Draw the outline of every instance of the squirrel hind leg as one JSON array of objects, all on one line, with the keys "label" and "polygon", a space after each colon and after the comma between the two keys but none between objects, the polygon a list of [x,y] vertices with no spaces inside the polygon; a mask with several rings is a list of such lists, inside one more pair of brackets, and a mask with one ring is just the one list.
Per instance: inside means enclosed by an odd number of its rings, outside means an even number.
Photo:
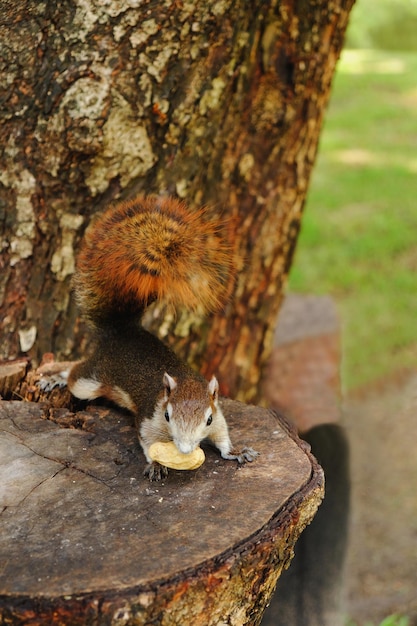
[{"label": "squirrel hind leg", "polygon": [[68,382],[68,386],[72,394],[76,397],[80,399],[87,400],[92,400],[98,398],[102,396],[101,390],[102,386],[101,383],[93,378],[84,378],[86,377],[74,378],[70,375]]},{"label": "squirrel hind leg", "polygon": [[136,406],[131,397],[126,391],[117,385],[102,382],[96,374],[94,366],[89,360],[77,362],[72,368],[69,373],[68,380],[68,387],[72,394],[76,397],[83,400],[94,400],[98,398],[105,398],[124,408],[134,412],[136,411]]},{"label": "squirrel hind leg", "polygon": [[125,408],[134,413],[136,410],[136,406],[129,394],[117,385],[108,385],[104,384],[92,377],[81,377],[76,378],[71,374],[68,382],[68,386],[72,394],[76,397],[83,400],[94,400],[98,398],[105,398],[119,406]]}]

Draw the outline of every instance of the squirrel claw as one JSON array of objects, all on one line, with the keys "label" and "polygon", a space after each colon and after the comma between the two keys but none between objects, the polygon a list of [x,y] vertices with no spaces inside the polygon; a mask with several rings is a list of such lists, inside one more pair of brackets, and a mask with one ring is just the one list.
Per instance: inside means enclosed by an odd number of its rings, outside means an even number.
[{"label": "squirrel claw", "polygon": [[156,462],[151,462],[145,467],[144,474],[152,482],[160,481],[168,476],[168,468]]},{"label": "squirrel claw", "polygon": [[259,456],[259,452],[256,451],[252,448],[248,447],[244,447],[241,451],[237,451],[233,449],[227,454],[222,454],[223,458],[230,460],[237,460],[239,464],[243,464],[247,462],[252,462]]},{"label": "squirrel claw", "polygon": [[50,392],[56,387],[63,388],[67,385],[67,381],[65,377],[58,374],[53,374],[49,375],[45,375],[36,383],[42,391],[46,392]]}]

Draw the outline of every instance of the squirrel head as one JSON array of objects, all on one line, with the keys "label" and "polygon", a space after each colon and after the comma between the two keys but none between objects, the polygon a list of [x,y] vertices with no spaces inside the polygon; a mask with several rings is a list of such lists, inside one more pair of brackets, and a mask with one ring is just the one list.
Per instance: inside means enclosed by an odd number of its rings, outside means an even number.
[{"label": "squirrel head", "polygon": [[156,410],[161,411],[166,422],[168,430],[178,450],[186,454],[192,452],[200,443],[204,439],[210,436],[210,430],[216,427],[216,418],[221,411],[218,401],[218,391],[219,387],[217,379],[213,376],[209,382],[202,380],[188,378],[183,381],[175,379],[165,372],[163,379],[164,390],[162,400]]}]

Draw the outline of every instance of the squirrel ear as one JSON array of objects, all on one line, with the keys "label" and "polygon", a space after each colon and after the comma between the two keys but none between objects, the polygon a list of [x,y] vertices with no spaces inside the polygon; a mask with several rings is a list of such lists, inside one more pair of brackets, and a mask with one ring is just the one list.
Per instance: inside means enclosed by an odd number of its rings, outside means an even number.
[{"label": "squirrel ear", "polygon": [[172,391],[177,387],[177,383],[174,378],[173,378],[166,372],[165,371],[163,378],[163,382],[167,396],[169,396]]},{"label": "squirrel ear", "polygon": [[208,388],[209,392],[212,396],[213,400],[216,400],[218,394],[219,386],[217,379],[214,375],[213,375],[209,383]]}]

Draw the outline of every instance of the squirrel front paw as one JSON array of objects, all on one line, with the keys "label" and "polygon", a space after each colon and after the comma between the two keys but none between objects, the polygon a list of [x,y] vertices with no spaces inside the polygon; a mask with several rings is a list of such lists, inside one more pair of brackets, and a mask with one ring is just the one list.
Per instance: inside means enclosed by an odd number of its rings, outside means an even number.
[{"label": "squirrel front paw", "polygon": [[228,453],[222,453],[222,458],[229,460],[237,460],[239,464],[243,464],[247,462],[252,462],[259,456],[259,452],[256,451],[252,448],[248,447],[244,447],[243,449],[239,451],[232,448]]},{"label": "squirrel front paw", "polygon": [[162,465],[155,461],[154,461],[147,464],[144,471],[144,476],[148,477],[151,482],[156,482],[162,480],[168,476],[168,468]]}]

